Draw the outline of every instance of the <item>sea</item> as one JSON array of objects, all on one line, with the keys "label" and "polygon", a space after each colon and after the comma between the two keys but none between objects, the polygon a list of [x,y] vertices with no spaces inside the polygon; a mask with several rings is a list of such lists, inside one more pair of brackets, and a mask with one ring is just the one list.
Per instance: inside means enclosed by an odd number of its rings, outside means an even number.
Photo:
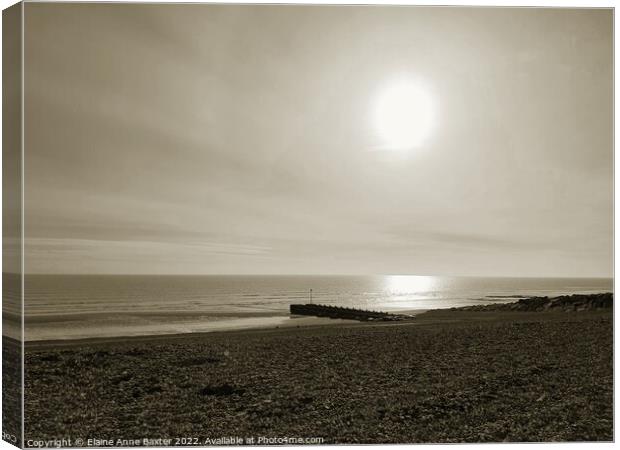
[{"label": "sea", "polygon": [[456,307],[469,305],[511,302],[526,296],[553,296],[566,294],[612,292],[613,280],[609,278],[498,278],[388,275],[382,276],[254,275],[167,276],[148,275],[27,275],[25,279],[25,341],[35,341],[203,332],[266,327],[280,327],[320,323],[320,319],[337,324],[338,320],[291,317],[288,305],[295,303],[311,303],[347,306],[372,310],[416,314],[431,309]]}]

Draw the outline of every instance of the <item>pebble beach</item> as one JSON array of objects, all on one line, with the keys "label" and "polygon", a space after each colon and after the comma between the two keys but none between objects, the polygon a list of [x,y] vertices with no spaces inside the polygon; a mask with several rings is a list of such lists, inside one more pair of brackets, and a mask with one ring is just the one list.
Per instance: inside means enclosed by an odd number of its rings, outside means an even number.
[{"label": "pebble beach", "polygon": [[166,439],[178,445],[210,445],[217,439],[241,439],[252,445],[259,438],[272,439],[272,443],[396,443],[609,441],[613,439],[612,309],[572,312],[486,311],[438,310],[419,315],[414,322],[399,324],[359,324],[229,332],[58,343],[41,343],[26,345],[26,443],[49,439],[151,440],[152,445],[166,445]]}]

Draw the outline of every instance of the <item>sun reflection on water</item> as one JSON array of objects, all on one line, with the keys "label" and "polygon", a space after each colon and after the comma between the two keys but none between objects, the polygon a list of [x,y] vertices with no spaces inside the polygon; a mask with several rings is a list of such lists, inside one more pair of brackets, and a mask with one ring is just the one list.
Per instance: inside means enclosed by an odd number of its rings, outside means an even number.
[{"label": "sun reflection on water", "polygon": [[434,307],[436,300],[434,299],[436,291],[441,288],[441,277],[428,276],[391,275],[385,277],[385,290],[390,296],[384,300],[383,307],[389,309],[410,311],[417,310],[424,310]]},{"label": "sun reflection on water", "polygon": [[421,294],[436,289],[438,282],[438,277],[430,276],[418,276],[396,275],[386,276],[387,290],[393,294]]}]

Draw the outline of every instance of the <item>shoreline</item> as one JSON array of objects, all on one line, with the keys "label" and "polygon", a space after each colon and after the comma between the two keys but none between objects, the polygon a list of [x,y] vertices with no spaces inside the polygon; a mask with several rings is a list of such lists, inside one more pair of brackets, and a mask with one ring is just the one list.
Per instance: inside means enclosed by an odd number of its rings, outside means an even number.
[{"label": "shoreline", "polygon": [[[395,328],[420,328],[467,325],[479,323],[562,321],[570,317],[571,313],[559,312],[544,313],[542,317],[540,312],[475,312],[453,311],[449,309],[438,309],[424,312],[413,321],[401,322],[370,322],[342,321],[338,319],[328,319],[335,323],[321,323],[312,325],[277,327],[263,327],[209,331],[205,332],[124,336],[106,337],[96,337],[77,339],[26,341],[25,346],[26,351],[38,351],[79,348],[83,346],[101,346],[130,345],[146,343],[161,343],[191,341],[207,341],[211,338],[216,339],[228,336],[232,337],[239,336],[249,337],[299,335],[307,334],[313,332],[328,332],[332,330]],[[593,317],[605,317],[610,311],[588,311],[576,313],[574,315]],[[20,345],[19,341],[3,335],[15,345]]]},{"label": "shoreline", "polygon": [[[256,317],[250,313],[237,314],[233,313],[208,314],[203,317],[214,317],[234,320],[243,318],[251,320],[256,319],[279,319],[283,322],[268,324],[252,324],[231,328],[227,326],[205,330],[181,332],[169,332],[147,333],[106,336],[96,336],[74,337],[54,339],[25,339],[25,347],[30,348],[72,347],[77,345],[121,342],[128,341],[159,341],[169,339],[176,340],[186,338],[202,337],[216,334],[276,332],[284,332],[295,330],[311,328],[335,327],[402,326],[425,326],[450,322],[457,322],[465,320],[489,318],[488,314],[504,312],[510,310],[509,314],[525,314],[524,318],[531,314],[536,314],[540,312],[532,311],[515,311],[513,307],[525,302],[530,302],[535,299],[547,299],[551,301],[559,299],[573,299],[580,298],[591,299],[602,296],[613,296],[613,293],[604,292],[595,294],[581,294],[553,297],[505,296],[518,301],[512,302],[496,302],[485,304],[469,306],[431,309],[407,310],[401,312],[413,315],[412,320],[398,323],[360,322],[353,320],[336,319],[307,316],[298,316],[282,313],[277,314],[265,313],[260,313]],[[203,326],[212,326],[220,322],[216,320],[208,323],[201,322]],[[153,315],[159,317],[165,317],[165,313],[158,312]],[[4,335],[3,337],[16,340],[13,336]],[[543,314],[563,313],[559,311],[548,312]],[[181,316],[186,317],[192,314],[184,312]],[[473,315],[474,312],[482,313],[482,316]],[[462,312],[467,312],[468,316],[462,316]],[[494,316],[492,320],[499,319]]]},{"label": "shoreline", "polygon": [[[211,336],[236,335],[286,334],[292,332],[336,327],[337,328],[351,328],[396,325],[395,323],[377,324],[335,319],[325,319],[325,321],[314,324],[307,324],[296,326],[292,325],[271,327],[267,326],[261,326],[236,329],[225,329],[201,332],[135,335],[107,337],[93,337],[74,339],[36,340],[25,341],[25,349],[42,349],[56,346],[66,348],[84,345],[103,345],[130,342],[150,342],[171,340],[176,341],[185,339],[189,340],[207,338]],[[16,339],[3,336],[14,342],[18,342]],[[329,320],[333,323],[325,323]]]},{"label": "shoreline", "polygon": [[[53,334],[49,332],[45,333],[45,325],[39,325],[38,329],[28,330],[29,319],[26,319],[26,344],[37,343],[81,341],[126,339],[173,336],[182,335],[195,335],[225,332],[240,332],[245,330],[278,329],[287,329],[305,327],[354,325],[360,323],[354,320],[336,319],[309,316],[293,315],[287,312],[261,312],[257,314],[229,312],[216,314],[207,313],[198,315],[190,313],[172,314],[173,319],[186,318],[188,320],[174,320],[170,323],[166,323],[166,314],[159,312],[153,315],[143,313],[148,319],[132,314],[128,314],[122,317],[124,324],[116,326],[112,320],[104,330],[112,334],[114,329],[119,330],[118,334],[80,335],[79,330],[75,336],[52,338],[28,338],[28,332],[35,336]],[[75,314],[66,319],[53,325],[57,327],[62,324],[70,328],[73,323],[80,323],[80,315]],[[416,316],[429,310],[425,309],[407,310],[409,314]],[[145,323],[137,322],[137,326],[130,326],[131,321],[142,319],[149,321]],[[19,329],[5,322],[5,330]],[[91,330],[85,330],[85,334],[93,334],[97,333]],[[18,339],[10,334],[4,334],[11,339]],[[192,331],[175,331],[184,328]]]}]

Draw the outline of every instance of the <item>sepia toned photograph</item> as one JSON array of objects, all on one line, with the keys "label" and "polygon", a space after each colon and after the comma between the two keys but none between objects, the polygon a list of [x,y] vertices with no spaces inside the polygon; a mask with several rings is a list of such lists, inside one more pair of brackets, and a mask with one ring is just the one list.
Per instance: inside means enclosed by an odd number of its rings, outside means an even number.
[{"label": "sepia toned photograph", "polygon": [[613,441],[613,304],[614,12],[613,8],[163,3],[60,3],[22,2],[3,10],[3,149],[2,406],[3,440],[21,448],[68,448],[278,445],[572,442]]}]

